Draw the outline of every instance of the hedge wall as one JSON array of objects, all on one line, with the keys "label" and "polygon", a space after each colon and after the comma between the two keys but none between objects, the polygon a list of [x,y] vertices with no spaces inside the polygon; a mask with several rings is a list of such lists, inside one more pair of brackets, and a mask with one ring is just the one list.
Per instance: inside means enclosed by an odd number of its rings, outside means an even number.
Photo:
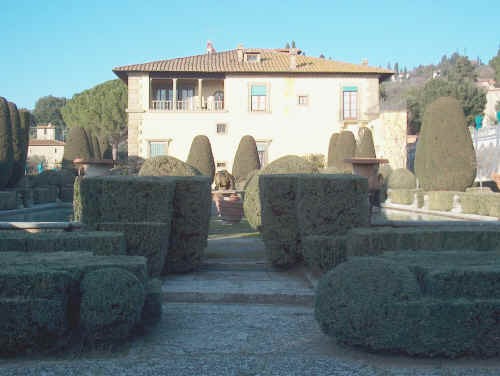
[{"label": "hedge wall", "polygon": [[495,252],[460,251],[410,253],[406,252],[388,253],[378,257],[354,258],[338,266],[322,277],[317,288],[315,307],[316,318],[324,332],[334,336],[340,342],[374,351],[394,352],[420,356],[435,356],[456,357],[464,355],[493,356],[500,354],[498,343],[500,328],[497,323],[500,306],[500,260]]}]

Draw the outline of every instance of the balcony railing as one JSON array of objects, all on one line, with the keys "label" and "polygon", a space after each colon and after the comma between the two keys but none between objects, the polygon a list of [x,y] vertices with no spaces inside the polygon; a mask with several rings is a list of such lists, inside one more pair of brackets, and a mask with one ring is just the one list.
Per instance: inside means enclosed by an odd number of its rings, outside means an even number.
[{"label": "balcony railing", "polygon": [[195,97],[183,100],[177,100],[174,107],[174,102],[171,100],[153,100],[151,104],[151,111],[160,111],[195,112],[200,111],[215,112],[224,110],[224,101],[211,99],[210,97],[205,100],[200,104],[198,100]]}]

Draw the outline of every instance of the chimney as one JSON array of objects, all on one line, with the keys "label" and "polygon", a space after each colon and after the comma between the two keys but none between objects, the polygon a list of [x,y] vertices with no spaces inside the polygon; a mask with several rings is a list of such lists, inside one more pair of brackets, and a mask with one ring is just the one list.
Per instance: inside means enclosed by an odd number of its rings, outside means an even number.
[{"label": "chimney", "polygon": [[296,48],[290,48],[289,52],[290,58],[290,68],[291,70],[295,70],[297,67],[297,59],[298,49]]},{"label": "chimney", "polygon": [[364,58],[363,60],[362,58],[362,65],[364,66],[368,66],[368,59]]},{"label": "chimney", "polygon": [[208,41],[207,42],[206,48],[207,54],[212,54],[216,52],[215,47],[214,49],[213,44],[210,40]]},{"label": "chimney", "polygon": [[237,58],[239,63],[243,62],[244,56],[244,50],[243,45],[239,44],[237,47]]}]

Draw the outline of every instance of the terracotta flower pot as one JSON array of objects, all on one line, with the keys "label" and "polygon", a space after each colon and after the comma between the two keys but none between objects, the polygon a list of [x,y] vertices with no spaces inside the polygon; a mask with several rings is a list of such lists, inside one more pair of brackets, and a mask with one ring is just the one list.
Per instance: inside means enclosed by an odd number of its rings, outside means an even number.
[{"label": "terracotta flower pot", "polygon": [[243,215],[243,204],[239,196],[235,194],[228,197],[224,197],[220,204],[221,217],[225,221],[233,223],[239,223]]},{"label": "terracotta flower pot", "polygon": [[496,184],[499,189],[500,189],[500,174],[496,173],[492,173],[492,176],[491,174],[492,179]]}]

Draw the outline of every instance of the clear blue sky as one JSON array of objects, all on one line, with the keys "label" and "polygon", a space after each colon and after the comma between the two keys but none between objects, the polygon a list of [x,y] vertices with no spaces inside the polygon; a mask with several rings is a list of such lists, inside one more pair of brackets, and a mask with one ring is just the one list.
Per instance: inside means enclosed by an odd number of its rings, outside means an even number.
[{"label": "clear blue sky", "polygon": [[206,40],[212,40],[217,51],[232,49],[241,43],[247,47],[275,48],[284,46],[287,41],[293,40],[310,56],[324,55],[337,60],[359,63],[365,57],[371,65],[386,66],[389,61],[410,68],[420,64],[437,63],[443,54],[450,54],[457,51],[472,58],[480,57],[485,63],[495,55],[500,43],[500,1],[490,0],[463,1],[459,0],[377,1],[362,0],[338,1],[276,1],[269,0],[233,1],[220,0],[152,1],[102,0],[74,1],[4,0],[1,5],[0,40],[0,95],[22,107],[32,109],[38,97],[49,95],[69,97],[104,81],[115,78],[111,70],[116,66],[205,53]]}]

